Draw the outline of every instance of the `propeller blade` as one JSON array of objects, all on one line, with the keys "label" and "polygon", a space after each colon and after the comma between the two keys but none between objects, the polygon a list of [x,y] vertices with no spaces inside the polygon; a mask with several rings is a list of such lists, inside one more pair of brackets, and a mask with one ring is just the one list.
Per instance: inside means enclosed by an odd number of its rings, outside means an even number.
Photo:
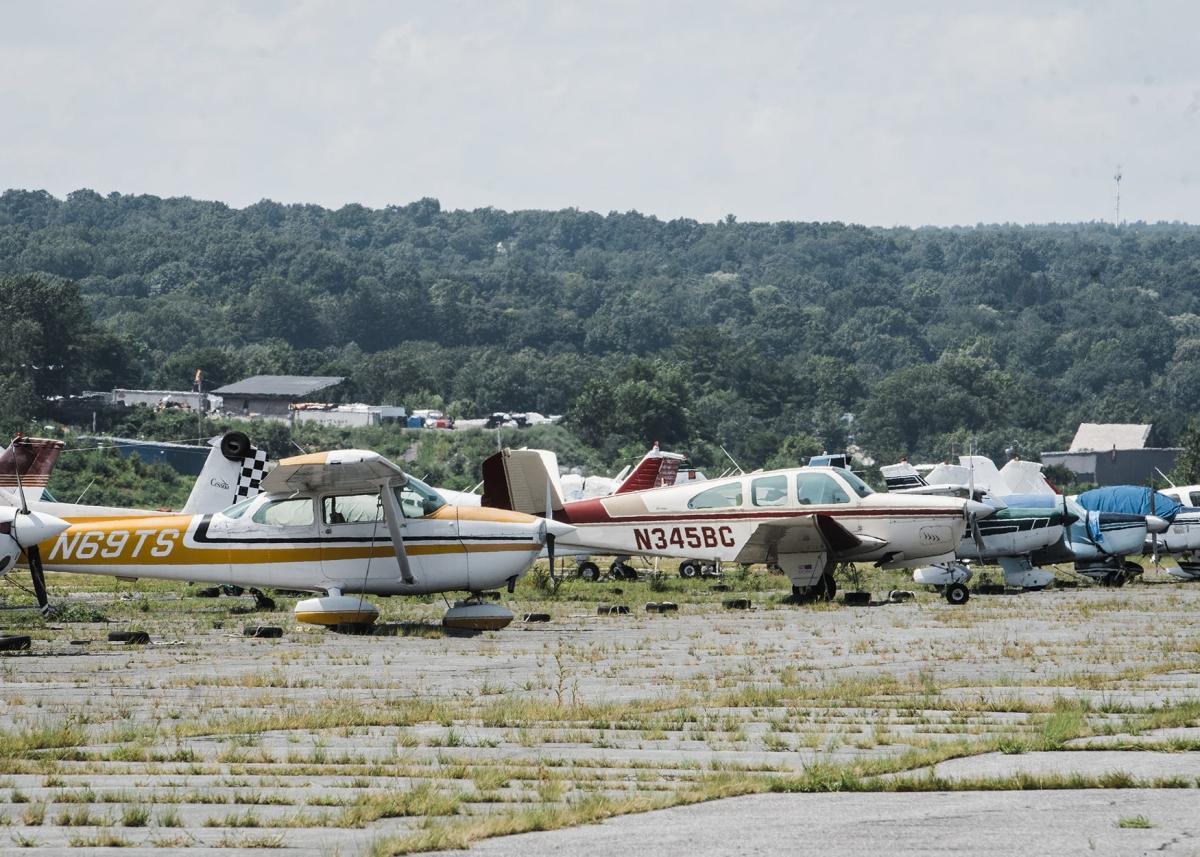
[{"label": "propeller blade", "polygon": [[50,607],[40,552],[40,548],[36,544],[25,548],[34,589],[38,604],[43,616],[47,616],[50,611]]},{"label": "propeller blade", "polygon": [[[1151,540],[1152,548],[1151,555],[1152,561],[1156,566],[1158,563],[1158,538],[1157,527],[1151,530]],[[1154,485],[1152,479],[1150,487],[1149,508],[1151,518],[1156,516],[1156,502]]]},{"label": "propeller blade", "polygon": [[982,557],[984,550],[984,540],[978,523],[978,519],[976,513],[970,513],[968,517],[968,522],[970,529],[972,538],[977,549]]},{"label": "propeller blade", "polygon": [[547,553],[549,562],[550,572],[553,576],[555,568],[555,546],[556,538],[553,533],[547,531],[545,536]]},{"label": "propeller blade", "polygon": [[[21,463],[18,456],[15,456],[14,471],[16,479],[20,503],[19,513],[29,515],[29,509],[21,478]],[[14,441],[14,447],[17,442]]]}]

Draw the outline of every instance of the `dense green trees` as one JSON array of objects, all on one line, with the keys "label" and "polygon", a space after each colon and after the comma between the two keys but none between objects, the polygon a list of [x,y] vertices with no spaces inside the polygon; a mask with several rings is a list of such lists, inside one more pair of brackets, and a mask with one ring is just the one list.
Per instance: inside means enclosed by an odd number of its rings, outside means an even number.
[{"label": "dense green trees", "polygon": [[1026,455],[1065,444],[1078,421],[1154,421],[1164,441],[1174,441],[1200,403],[1200,228],[1175,224],[893,229],[815,223],[665,222],[636,213],[446,211],[432,198],[379,210],[259,203],[239,211],[218,203],[78,191],[61,201],[41,192],[13,190],[0,195],[0,304],[8,326],[0,359],[0,407],[6,415],[28,415],[38,396],[112,384],[184,387],[198,366],[217,384],[260,371],[347,375],[349,397],[418,407],[437,401],[466,416],[497,409],[568,413],[575,434],[608,453],[657,440],[712,458],[723,445],[746,467],[780,462],[780,455],[856,442],[886,461],[900,454],[937,458],[970,445],[996,457],[1010,447]]}]

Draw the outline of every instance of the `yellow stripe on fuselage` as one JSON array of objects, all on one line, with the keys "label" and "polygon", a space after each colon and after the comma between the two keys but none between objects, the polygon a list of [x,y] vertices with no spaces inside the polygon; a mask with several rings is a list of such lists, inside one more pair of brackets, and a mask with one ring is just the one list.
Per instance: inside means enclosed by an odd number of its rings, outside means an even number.
[{"label": "yellow stripe on fuselage", "polygon": [[[174,515],[154,518],[139,517],[77,522],[53,540],[42,544],[42,553],[47,565],[85,565],[108,566],[285,564],[389,557],[394,555],[390,540],[371,545],[339,546],[335,544],[281,543],[266,547],[254,542],[221,541],[208,546],[193,546],[186,543],[193,515]],[[469,535],[466,541],[452,540],[435,544],[406,543],[406,551],[410,556],[540,551],[540,545],[531,541],[507,542],[471,542]]]}]

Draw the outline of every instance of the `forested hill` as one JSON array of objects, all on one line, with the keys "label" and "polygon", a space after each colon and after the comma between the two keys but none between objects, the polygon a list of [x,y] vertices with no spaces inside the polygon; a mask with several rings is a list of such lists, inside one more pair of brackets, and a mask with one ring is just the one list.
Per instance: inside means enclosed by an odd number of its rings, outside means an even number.
[{"label": "forested hill", "polygon": [[[668,221],[631,213],[446,211],[433,199],[376,211],[352,204],[336,210],[266,201],[238,210],[213,202],[75,191],[62,201],[43,192],[12,190],[0,195],[0,275],[7,277],[6,313],[39,323],[27,297],[51,289],[58,314],[68,311],[72,286],[34,272],[76,282],[98,327],[71,348],[54,383],[183,387],[200,366],[214,385],[263,371],[348,375],[348,399],[422,406],[439,401],[467,416],[498,409],[569,413],[577,435],[605,450],[655,439],[696,452],[721,443],[748,467],[853,440],[885,460],[899,455],[940,456],[972,439],[994,456],[1013,444],[1025,455],[1063,446],[1079,420],[1155,422],[1161,443],[1174,440],[1200,402],[1200,228],[1175,224],[889,229],[837,224]],[[0,370],[13,373],[19,358],[7,347]],[[28,324],[12,335],[14,345],[38,335]]]}]

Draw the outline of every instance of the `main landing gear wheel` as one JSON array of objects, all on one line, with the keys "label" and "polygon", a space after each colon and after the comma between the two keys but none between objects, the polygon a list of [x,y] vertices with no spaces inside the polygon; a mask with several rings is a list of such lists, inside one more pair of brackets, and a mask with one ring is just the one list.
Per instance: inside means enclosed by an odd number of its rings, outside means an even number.
[{"label": "main landing gear wheel", "polygon": [[679,573],[681,577],[688,579],[693,579],[701,575],[701,568],[700,563],[694,560],[686,560],[679,565]]},{"label": "main landing gear wheel", "polygon": [[600,579],[601,573],[597,564],[590,561],[586,561],[579,564],[578,568],[578,572],[581,579],[587,582],[596,582]]},{"label": "main landing gear wheel", "polygon": [[951,583],[945,587],[943,594],[949,604],[958,606],[968,603],[970,595],[968,588],[963,583]]},{"label": "main landing gear wheel", "polygon": [[609,573],[612,578],[618,580],[637,581],[637,573],[634,568],[621,562],[615,562],[610,566]]},{"label": "main landing gear wheel", "polygon": [[1106,587],[1119,588],[1123,586],[1126,581],[1126,570],[1123,568],[1113,570],[1108,572],[1101,581],[1101,585]]},{"label": "main landing gear wheel", "polygon": [[837,584],[833,574],[826,573],[812,586],[804,587],[792,585],[792,602],[798,604],[805,604],[817,601],[833,601],[837,591]]}]

